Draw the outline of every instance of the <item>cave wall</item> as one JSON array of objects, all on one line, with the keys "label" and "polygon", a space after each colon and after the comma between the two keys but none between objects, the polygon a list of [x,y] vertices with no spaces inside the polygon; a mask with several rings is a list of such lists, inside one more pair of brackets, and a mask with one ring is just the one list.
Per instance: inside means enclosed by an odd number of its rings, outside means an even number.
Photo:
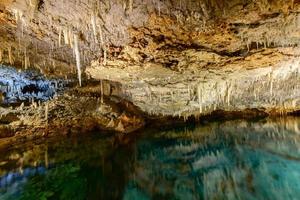
[{"label": "cave wall", "polygon": [[[83,76],[119,82],[123,85],[123,97],[131,101],[148,113],[185,116],[200,114],[208,114],[216,109],[231,110],[238,110],[246,108],[281,109],[291,111],[299,109],[299,65],[296,60],[299,56],[300,22],[299,14],[300,1],[296,0],[287,1],[279,0],[233,0],[229,1],[221,0],[145,0],[62,0],[9,0],[0,2],[0,63],[12,65],[24,69],[32,67],[39,69],[43,74],[58,77],[75,77],[79,68],[83,71]],[[154,108],[153,104],[159,105]]]}]

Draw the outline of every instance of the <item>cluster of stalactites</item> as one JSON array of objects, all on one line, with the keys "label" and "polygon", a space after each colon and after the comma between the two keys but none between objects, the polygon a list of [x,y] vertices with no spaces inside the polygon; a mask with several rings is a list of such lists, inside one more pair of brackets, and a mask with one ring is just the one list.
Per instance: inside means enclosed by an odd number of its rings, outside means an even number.
[{"label": "cluster of stalactites", "polygon": [[186,118],[192,115],[196,116],[209,114],[216,110],[223,110],[227,111],[238,110],[242,110],[246,108],[257,108],[274,109],[278,113],[283,115],[296,110],[300,108],[300,84],[299,80],[300,76],[300,63],[296,60],[285,63],[281,63],[277,66],[261,69],[257,69],[250,72],[242,72],[238,75],[229,75],[225,80],[218,78],[197,82],[195,81],[183,86],[170,85],[166,88],[162,86],[151,86],[147,84],[137,87],[132,86],[128,87],[124,86],[123,89],[124,97],[135,103],[136,105],[140,106],[142,110],[154,115],[172,115]]},{"label": "cluster of stalactites", "polygon": [[255,28],[245,27],[240,30],[239,36],[245,43],[249,51],[252,44],[256,44],[257,49],[261,47],[265,48],[272,47],[288,47],[299,46],[300,42],[300,38],[294,35],[300,31],[299,25],[300,23],[300,16],[297,14],[292,14],[284,18],[283,16],[279,17],[276,22],[269,22],[267,21],[261,25]]}]

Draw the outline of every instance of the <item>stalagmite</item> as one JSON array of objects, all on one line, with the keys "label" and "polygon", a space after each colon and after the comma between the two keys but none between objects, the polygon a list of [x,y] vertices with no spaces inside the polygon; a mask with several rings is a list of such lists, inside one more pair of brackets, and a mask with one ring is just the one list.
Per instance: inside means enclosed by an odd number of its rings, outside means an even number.
[{"label": "stalagmite", "polygon": [[78,38],[77,34],[74,34],[74,48],[76,60],[76,64],[78,76],[79,85],[82,86],[81,77],[81,70],[80,55],[78,42]]}]

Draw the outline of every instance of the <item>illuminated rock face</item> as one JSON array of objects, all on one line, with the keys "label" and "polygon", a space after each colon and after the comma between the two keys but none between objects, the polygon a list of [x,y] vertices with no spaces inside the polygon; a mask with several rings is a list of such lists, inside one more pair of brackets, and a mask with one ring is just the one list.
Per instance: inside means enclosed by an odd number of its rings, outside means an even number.
[{"label": "illuminated rock face", "polygon": [[26,71],[28,72],[19,72],[12,68],[0,65],[0,91],[3,96],[2,103],[6,104],[20,102],[24,101],[39,100],[44,101],[49,99],[55,95],[56,93],[64,88],[65,82],[58,80],[47,80],[38,74],[34,72]]},{"label": "illuminated rock face", "polygon": [[84,0],[59,1],[52,0],[12,1],[8,0],[0,2],[0,21],[4,25],[0,27],[0,62],[23,68],[35,67],[45,74],[57,77],[78,77],[80,83],[87,77],[119,82],[122,86],[122,96],[150,114],[180,116],[205,115],[217,110],[234,111],[254,108],[268,112],[290,112],[299,110],[299,55],[300,30],[299,1],[255,1],[235,0],[229,1],[219,0],[209,1],[199,0],[195,1],[185,0],[181,1],[135,0],[90,1]]},{"label": "illuminated rock face", "polygon": [[[124,97],[131,101],[147,113],[158,115],[171,115],[187,117],[191,115],[206,115],[216,110],[233,111],[241,111],[247,109],[259,109],[267,113],[274,112],[292,112],[300,109],[300,64],[298,58],[292,58],[282,57],[278,56],[278,63],[272,66],[267,65],[260,59],[251,56],[250,61],[241,61],[237,63],[228,59],[222,62],[233,62],[224,65],[221,69],[212,66],[202,69],[187,66],[183,72],[177,72],[159,65],[150,64],[144,67],[130,66],[124,69],[120,69],[115,67],[102,67],[96,66],[88,69],[88,71],[93,77],[101,79],[108,79],[119,82],[123,84],[123,93]],[[193,57],[194,62],[201,61],[201,57]]]}]

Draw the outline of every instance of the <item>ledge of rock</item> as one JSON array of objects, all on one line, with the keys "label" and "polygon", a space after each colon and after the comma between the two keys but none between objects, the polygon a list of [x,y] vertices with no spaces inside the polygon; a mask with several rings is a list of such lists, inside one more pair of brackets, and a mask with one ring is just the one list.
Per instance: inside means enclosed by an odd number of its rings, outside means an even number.
[{"label": "ledge of rock", "polygon": [[192,115],[207,115],[216,110],[233,111],[240,111],[246,109],[260,109],[268,113],[275,113],[273,112],[285,113],[292,112],[300,109],[300,66],[299,59],[293,55],[285,55],[290,51],[298,51],[298,49],[290,48],[279,48],[270,50],[263,50],[256,52],[249,56],[245,57],[234,57],[220,56],[216,54],[203,51],[189,50],[182,51],[182,54],[176,57],[179,61],[175,68],[184,69],[180,71],[168,68],[160,64],[148,62],[141,66],[133,65],[125,65],[116,61],[109,61],[105,67],[96,63],[86,70],[93,78],[113,80],[122,84],[122,96],[139,107],[145,112],[156,115],[167,115],[188,117]]}]

